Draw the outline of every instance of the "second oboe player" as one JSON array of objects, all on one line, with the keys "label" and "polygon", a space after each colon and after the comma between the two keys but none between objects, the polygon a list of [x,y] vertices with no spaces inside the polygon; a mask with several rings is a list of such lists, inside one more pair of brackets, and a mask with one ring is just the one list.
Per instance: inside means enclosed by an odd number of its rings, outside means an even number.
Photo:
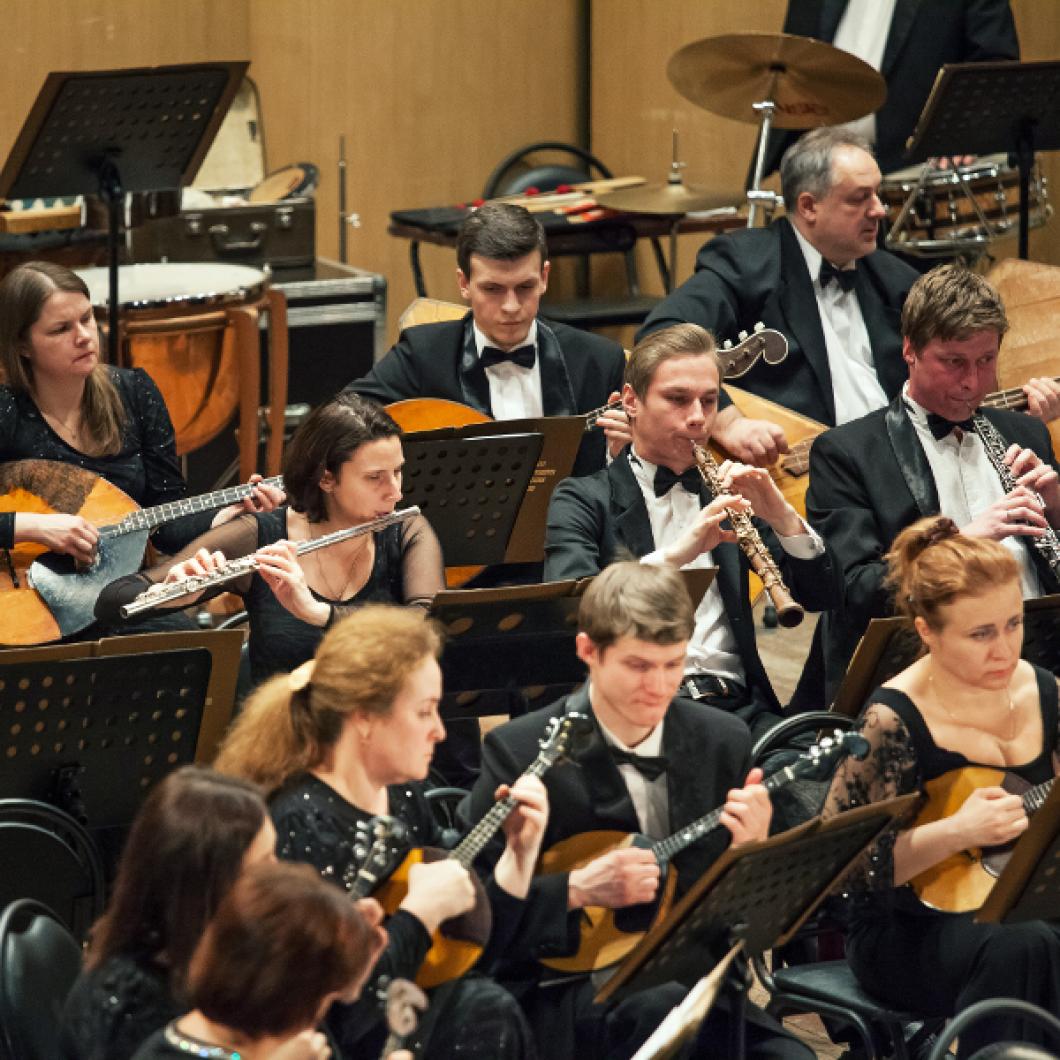
[{"label": "second oboe player", "polygon": [[[275,672],[289,671],[311,658],[324,632],[342,613],[371,601],[427,607],[445,583],[440,545],[422,515],[299,556],[297,546],[392,513],[401,498],[403,457],[399,426],[375,403],[348,392],[314,410],[295,433],[285,450],[283,474],[289,505],[273,512],[243,516],[201,536],[175,557],[137,575],[118,580],[106,588],[97,602],[96,615],[117,620],[120,609],[153,584],[175,583],[216,570],[230,560],[255,554],[259,569],[202,594],[200,600],[229,590],[242,596],[249,616],[251,681],[256,685]],[[186,596],[170,606],[185,607],[193,600]]]},{"label": "second oboe player", "polygon": [[632,443],[603,472],[559,484],[550,505],[546,535],[546,578],[553,580],[589,576],[629,553],[648,563],[664,563],[678,568],[718,567],[718,575],[696,612],[696,625],[684,665],[683,694],[737,714],[758,734],[776,721],[782,710],[758,654],[748,588],[748,566],[729,523],[728,510],[756,515],[755,524],[794,597],[808,610],[820,611],[836,605],[839,598],[838,572],[827,548],[782,495],[767,470],[723,460],[717,469],[724,492],[715,498],[695,466],[692,443],[707,445],[715,419],[720,383],[719,361],[713,336],[697,325],[679,324],[652,334],[637,344],[627,365],[622,400],[631,424]]}]

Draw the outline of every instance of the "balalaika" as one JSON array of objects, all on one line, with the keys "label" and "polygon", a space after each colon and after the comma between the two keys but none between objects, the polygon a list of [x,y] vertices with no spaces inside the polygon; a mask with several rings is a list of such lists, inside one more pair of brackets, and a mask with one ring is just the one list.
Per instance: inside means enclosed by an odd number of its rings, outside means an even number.
[{"label": "balalaika", "polygon": [[[1018,487],[1017,480],[1003,458],[1010,446],[992,423],[980,413],[973,417],[973,428],[983,443],[984,450],[1000,479],[1006,493],[1010,492]],[[1044,536],[1029,538],[1031,545],[1038,551],[1049,567],[1053,575],[1060,581],[1060,539],[1052,528],[1048,527]],[[1039,501],[1044,509],[1044,502],[1039,495]]]},{"label": "balalaika", "polygon": [[[185,596],[196,594],[237,579],[257,569],[259,564],[256,554],[251,554],[227,562],[208,574],[191,576],[178,582],[155,584],[121,607],[119,612],[123,618],[130,618]],[[351,538],[375,532],[420,514],[418,506],[410,506],[366,522],[313,539],[297,543],[295,549],[297,556],[318,550]]]}]

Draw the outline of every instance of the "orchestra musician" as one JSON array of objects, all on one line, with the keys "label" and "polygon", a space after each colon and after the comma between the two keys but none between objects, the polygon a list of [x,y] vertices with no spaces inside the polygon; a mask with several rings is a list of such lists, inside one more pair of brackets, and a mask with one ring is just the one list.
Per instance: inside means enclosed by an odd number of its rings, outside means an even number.
[{"label": "orchestra musician", "polygon": [[[543,778],[552,808],[543,842],[547,849],[570,836],[602,829],[664,838],[716,807],[724,806],[722,827],[674,857],[679,893],[693,884],[728,845],[766,838],[772,809],[758,769],[752,769],[747,726],[730,714],[679,696],[687,647],[695,625],[692,604],[675,570],[626,561],[608,567],[596,576],[580,603],[575,651],[588,669],[588,682],[568,697],[488,731],[483,744],[483,771],[460,814],[471,821],[488,809],[496,786],[511,783],[533,758],[548,720],[572,711],[590,713],[595,724],[588,744],[573,754],[573,763],[552,768]],[[573,975],[545,969],[537,960],[571,954],[577,947],[584,906],[618,909],[652,900],[660,886],[660,868],[651,850],[631,847],[603,854],[576,870],[537,876],[533,882],[519,933],[509,944],[497,974],[520,999],[552,1056],[616,1059],[631,1056],[687,990],[676,981],[640,991],[612,1007],[592,1005],[595,988],[589,974]],[[813,1053],[752,1005],[747,1006],[747,1057],[806,1057]],[[692,1055],[706,1057],[728,1056],[730,1016],[724,994],[701,1029]]]},{"label": "orchestra musician", "polygon": [[291,670],[311,657],[325,631],[340,616],[372,600],[426,608],[445,583],[440,545],[422,515],[298,556],[296,546],[392,513],[401,497],[403,457],[399,427],[379,406],[352,393],[345,393],[314,410],[295,433],[285,449],[283,478],[290,504],[271,512],[246,514],[201,536],[166,563],[114,582],[103,591],[97,604],[97,616],[115,620],[120,608],[151,586],[165,587],[221,570],[227,561],[254,554],[259,569],[196,595],[183,595],[168,606],[185,607],[195,598],[205,599],[230,590],[242,596],[249,615],[251,680],[255,685],[274,673]]},{"label": "orchestra musician", "polygon": [[276,833],[259,790],[252,785],[198,766],[187,766],[171,773],[150,791],[132,825],[104,915],[93,925],[82,971],[66,999],[61,1028],[62,1056],[68,1060],[129,1060],[144,1040],[182,1012],[189,961],[216,907],[245,868],[275,860]]},{"label": "orchestra musician", "polygon": [[622,392],[633,441],[605,470],[581,479],[564,480],[553,493],[547,518],[545,575],[548,581],[596,575],[625,551],[645,562],[681,568],[717,566],[719,574],[699,605],[683,681],[684,694],[736,713],[757,731],[775,722],[781,709],[758,653],[748,592],[748,566],[731,530],[725,528],[726,508],[757,514],[766,544],[799,602],[815,611],[834,606],[839,600],[838,570],[824,544],[784,498],[766,470],[726,461],[719,469],[727,494],[713,499],[694,464],[692,443],[706,444],[713,435],[719,391],[719,363],[712,335],[694,324],[680,324],[648,335],[632,350]]},{"label": "orchestra musician", "polygon": [[[835,552],[844,580],[842,608],[821,618],[829,701],[869,620],[890,613],[883,557],[900,531],[923,515],[949,515],[965,535],[1000,540],[1017,560],[1025,598],[1060,589],[1060,566],[1052,566],[1044,549],[1060,522],[1060,483],[1048,431],[1037,419],[1017,412],[978,408],[984,396],[996,388],[997,353],[1008,324],[1000,297],[985,279],[959,265],[944,265],[921,277],[911,290],[902,313],[903,355],[910,376],[900,395],[885,408],[817,437],[810,452],[810,485],[806,503],[810,522]],[[1001,441],[982,437],[997,431]]]},{"label": "orchestra musician", "polygon": [[[976,765],[996,772],[997,783],[973,788],[948,817],[925,812],[910,826],[882,838],[844,886],[852,900],[852,924],[847,937],[847,956],[862,987],[894,1008],[924,1016],[950,1016],[986,998],[1020,998],[1055,1013],[1060,1005],[1060,927],[1043,921],[1002,924],[974,923],[973,913],[941,911],[949,904],[935,891],[931,909],[917,896],[922,875],[955,854],[962,871],[985,872],[965,851],[1014,841],[1029,825],[1022,798],[1000,780],[1005,772],[1031,785],[1053,780],[1059,741],[1056,677],[1020,658],[1023,635],[1020,567],[1011,551],[992,539],[965,534],[945,515],[920,519],[899,534],[887,556],[887,579],[900,613],[911,619],[924,649],[919,659],[870,695],[859,725],[872,750],[862,762],[849,757],[837,769],[824,807],[825,816],[939,784],[946,787],[959,771]],[[1011,1015],[994,1015],[971,1024],[960,1036],[958,1057],[969,1057],[1000,1041],[1041,1042],[1042,1030]],[[963,789],[951,786],[953,805]]]},{"label": "orchestra musician", "polygon": [[[415,846],[443,846],[439,827],[422,794],[434,747],[446,732],[437,711],[441,695],[440,634],[413,609],[370,604],[339,621],[324,637],[314,658],[291,674],[277,674],[250,697],[218,753],[217,769],[257,782],[268,794],[282,859],[307,862],[332,884],[350,889],[360,867],[358,825],[382,813],[402,820]],[[472,974],[432,990],[430,1010],[418,1033],[426,1058],[481,1056],[516,1059],[534,1055],[528,1027],[512,996],[491,981]],[[386,924],[389,940],[376,968],[376,975],[415,977],[439,924],[472,908],[475,896],[467,870],[453,859],[411,866],[408,893]],[[502,951],[521,916],[549,809],[540,780],[527,776],[509,785],[519,805],[503,824],[507,842],[486,888],[495,925],[483,962],[495,946]],[[332,1008],[327,1025],[345,1056],[376,1056],[385,1033],[369,986],[362,1003]],[[510,794],[506,784],[496,797]]]},{"label": "orchestra musician", "polygon": [[[0,387],[0,463],[27,459],[48,460],[74,465],[105,478],[142,506],[153,506],[183,498],[187,491],[176,456],[173,426],[160,391],[143,369],[127,369],[101,364],[98,330],[87,286],[77,274],[60,264],[42,261],[22,264],[0,281],[0,363],[5,381]],[[84,563],[92,562],[98,539],[98,529],[81,515],[22,512],[0,512],[0,549],[32,541]],[[283,501],[282,490],[262,484],[243,502],[218,511],[190,515],[159,527],[153,538],[160,550],[172,553],[212,526],[220,525],[245,511],[270,511]]]}]

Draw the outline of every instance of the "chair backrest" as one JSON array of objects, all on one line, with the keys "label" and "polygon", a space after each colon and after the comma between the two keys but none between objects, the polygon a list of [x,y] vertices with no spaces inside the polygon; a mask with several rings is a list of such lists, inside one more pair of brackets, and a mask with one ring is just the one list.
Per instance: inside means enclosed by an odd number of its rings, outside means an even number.
[{"label": "chair backrest", "polygon": [[[501,160],[487,179],[483,193],[485,199],[522,193],[532,186],[541,191],[550,191],[562,184],[575,184],[591,179],[594,169],[602,178],[610,178],[613,174],[597,157],[579,146],[558,141],[538,141],[517,149]],[[533,155],[547,153],[566,155],[570,161],[562,163],[544,163],[529,166],[528,161]]]},{"label": "chair backrest", "polygon": [[0,916],[0,1037],[7,1060],[52,1060],[59,1055],[59,1033],[63,1004],[81,968],[81,951],[77,942],[48,907],[31,899],[20,899],[8,905]]},{"label": "chair backrest", "polygon": [[0,799],[0,909],[17,899],[34,899],[43,904],[80,940],[84,940],[92,923],[102,913],[105,900],[105,879],[101,855],[93,839],[82,825],[67,813],[43,802],[20,799]]}]

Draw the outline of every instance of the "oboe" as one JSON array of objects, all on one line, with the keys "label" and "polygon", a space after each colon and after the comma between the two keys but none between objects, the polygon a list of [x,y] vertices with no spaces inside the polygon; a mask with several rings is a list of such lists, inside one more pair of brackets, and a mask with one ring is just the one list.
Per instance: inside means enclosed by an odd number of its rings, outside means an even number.
[{"label": "oboe", "polygon": [[[780,570],[753,523],[751,513],[725,508],[740,547],[749,561],[751,567],[760,579],[777,613],[778,621],[781,626],[792,627],[799,625],[804,617],[804,609],[794,599],[784,583]],[[710,451],[692,441],[693,453],[698,470],[715,497],[723,495],[726,491],[722,484],[718,465]]]},{"label": "oboe", "polygon": [[[236,579],[257,569],[260,564],[255,553],[226,562],[214,571],[204,575],[194,575],[177,582],[156,584],[140,594],[126,605],[121,606],[120,613],[123,618],[129,618],[184,596],[201,592]],[[297,543],[295,550],[299,556],[348,539],[377,531],[420,514],[419,507],[411,506],[364,523],[309,540]]]},{"label": "oboe", "polygon": [[[1009,445],[994,425],[981,413],[974,416],[972,422],[973,429],[982,441],[985,453],[999,477],[1006,494],[1019,486],[1011,470],[1004,460]],[[1049,527],[1043,536],[1027,538],[1035,549],[1040,553],[1054,575],[1060,580],[1060,541],[1055,530]],[[1044,509],[1044,502],[1039,495],[1038,499]]]}]

